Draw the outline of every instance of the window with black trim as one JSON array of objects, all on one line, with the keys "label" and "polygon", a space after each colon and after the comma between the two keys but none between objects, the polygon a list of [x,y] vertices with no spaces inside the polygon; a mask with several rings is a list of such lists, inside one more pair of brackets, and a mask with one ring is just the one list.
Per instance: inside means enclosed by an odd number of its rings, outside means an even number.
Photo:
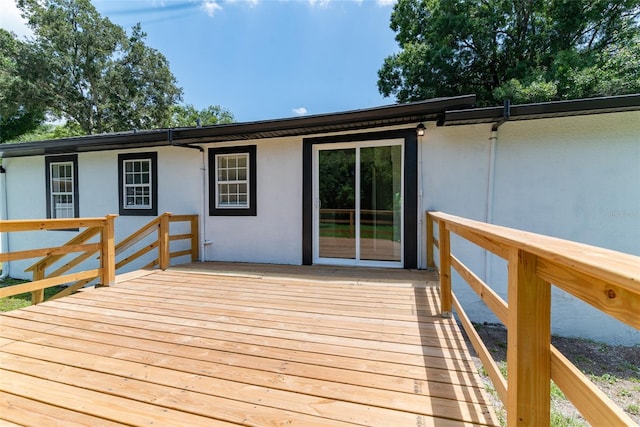
[{"label": "window with black trim", "polygon": [[209,149],[209,208],[211,216],[256,216],[256,145],[250,146],[215,148]]},{"label": "window with black trim", "polygon": [[118,154],[119,203],[119,211],[120,215],[138,216],[157,216],[157,152],[146,153]]},{"label": "window with black trim", "polygon": [[46,173],[47,213],[47,218],[79,218],[78,188],[78,168],[77,155],[66,155],[64,156],[50,156],[45,158]]}]

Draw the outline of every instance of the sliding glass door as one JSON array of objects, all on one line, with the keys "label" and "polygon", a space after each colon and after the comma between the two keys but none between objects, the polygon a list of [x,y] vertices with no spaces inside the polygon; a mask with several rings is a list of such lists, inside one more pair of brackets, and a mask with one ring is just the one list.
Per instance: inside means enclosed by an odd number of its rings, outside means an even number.
[{"label": "sliding glass door", "polygon": [[318,145],[314,147],[314,262],[347,265],[361,265],[402,266],[402,238],[403,150],[402,141],[378,141],[341,144]]}]

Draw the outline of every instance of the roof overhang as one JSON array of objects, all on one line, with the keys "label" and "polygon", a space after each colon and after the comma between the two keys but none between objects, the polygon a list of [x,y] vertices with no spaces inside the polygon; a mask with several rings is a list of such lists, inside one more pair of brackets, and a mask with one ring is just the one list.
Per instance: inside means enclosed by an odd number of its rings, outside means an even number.
[{"label": "roof overhang", "polygon": [[[627,95],[549,102],[530,104],[515,105],[510,107],[509,120],[524,120],[594,114],[640,110],[640,94]],[[445,113],[438,122],[438,126],[449,126],[500,122],[504,117],[504,107],[489,107],[482,108],[450,110]]]},{"label": "roof overhang", "polygon": [[327,114],[200,127],[167,129],[96,135],[52,140],[0,145],[0,157],[4,158],[110,150],[118,150],[161,146],[233,141],[340,132],[414,123],[420,121],[436,120],[448,110],[472,107],[476,101],[475,94],[455,97],[436,98],[418,102]]}]

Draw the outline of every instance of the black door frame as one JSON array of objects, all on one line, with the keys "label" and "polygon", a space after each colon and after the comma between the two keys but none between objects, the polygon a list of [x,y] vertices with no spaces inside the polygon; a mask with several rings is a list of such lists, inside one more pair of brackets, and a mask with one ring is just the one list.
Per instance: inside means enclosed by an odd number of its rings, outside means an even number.
[{"label": "black door frame", "polygon": [[313,145],[318,144],[339,143],[371,141],[390,139],[404,139],[404,193],[403,197],[404,207],[404,234],[403,238],[404,250],[403,268],[408,269],[416,269],[418,256],[417,252],[418,226],[417,210],[418,206],[418,158],[417,154],[418,148],[415,128],[365,133],[349,134],[323,137],[303,138],[303,148],[302,211],[303,215],[302,228],[302,265],[311,265],[313,261]]}]

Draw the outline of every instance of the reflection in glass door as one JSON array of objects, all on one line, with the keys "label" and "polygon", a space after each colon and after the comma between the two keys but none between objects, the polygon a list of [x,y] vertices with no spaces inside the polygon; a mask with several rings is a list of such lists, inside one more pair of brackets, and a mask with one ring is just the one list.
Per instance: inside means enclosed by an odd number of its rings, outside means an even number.
[{"label": "reflection in glass door", "polygon": [[314,184],[316,197],[315,224],[315,247],[314,262],[323,262],[339,264],[384,265],[392,264],[402,266],[402,144],[389,141],[382,143],[360,143],[320,146],[316,147]]}]

